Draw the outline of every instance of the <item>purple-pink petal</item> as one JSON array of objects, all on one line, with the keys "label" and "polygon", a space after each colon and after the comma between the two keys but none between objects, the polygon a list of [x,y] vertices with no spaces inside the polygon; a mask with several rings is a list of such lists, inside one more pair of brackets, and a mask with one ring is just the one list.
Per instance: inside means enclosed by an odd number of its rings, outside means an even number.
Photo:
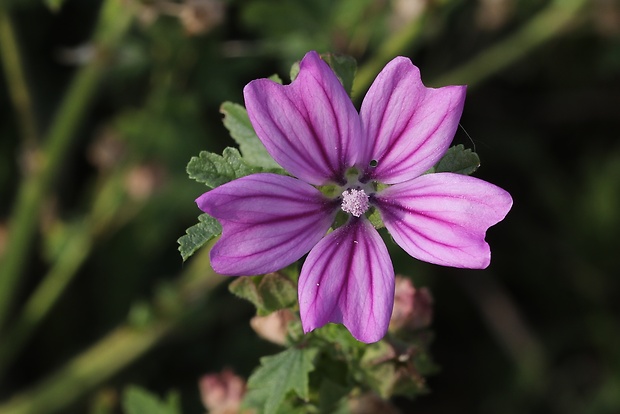
[{"label": "purple-pink petal", "polygon": [[291,177],[273,174],[254,174],[233,181],[218,187],[204,194],[196,200],[200,209],[219,220],[223,228],[222,236],[211,250],[211,265],[216,272],[226,275],[254,275],[277,271],[301,258],[326,234],[334,219],[338,207],[333,200],[328,200],[316,189],[307,183]]},{"label": "purple-pink petal", "polygon": [[[389,184],[394,184],[410,180],[421,175],[436,163],[444,154],[454,137],[463,108],[466,90],[466,86],[449,86],[436,89],[425,87],[421,79],[419,70],[408,58],[398,57],[387,64],[374,81],[362,104],[360,114],[365,137],[362,143],[366,146],[360,159],[360,165],[366,172],[366,178]],[[376,167],[368,166],[372,160],[376,161]]]},{"label": "purple-pink petal", "polygon": [[437,173],[424,175],[414,180],[392,186],[375,195],[373,200],[379,209],[384,223],[397,244],[415,258],[431,263],[462,268],[486,268],[490,261],[490,249],[484,239],[487,229],[504,218],[512,206],[512,199],[509,193],[499,187],[473,177],[449,173]]},{"label": "purple-pink petal", "polygon": [[388,327],[394,300],[394,272],[387,248],[378,233],[366,218],[354,219],[331,233],[318,243],[311,251],[303,265],[299,280],[299,304],[303,329],[306,333],[322,326],[329,322],[343,323],[355,338],[366,343],[376,342],[384,336]]},{"label": "purple-pink petal", "polygon": [[354,165],[359,155],[359,141],[362,135],[359,117],[349,97],[334,73],[316,52],[309,52],[300,63],[300,71],[294,82],[284,86],[267,79],[261,79],[250,82],[244,89],[245,102],[249,117],[258,136],[274,160],[293,175],[311,184],[320,185],[332,182],[343,184],[346,169]]}]

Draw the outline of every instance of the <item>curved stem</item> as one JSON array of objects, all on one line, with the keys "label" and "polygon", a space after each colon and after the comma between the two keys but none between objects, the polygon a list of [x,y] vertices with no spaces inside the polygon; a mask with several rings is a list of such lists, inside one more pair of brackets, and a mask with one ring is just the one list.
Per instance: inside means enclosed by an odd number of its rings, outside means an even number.
[{"label": "curved stem", "polygon": [[[580,10],[588,0],[554,0],[545,8],[534,16],[515,33],[480,53],[465,63],[444,75],[430,81],[429,86],[435,85],[440,86],[454,84],[466,84],[470,87],[474,86],[525,56],[534,49],[562,32],[577,17]],[[423,25],[423,21],[421,17],[387,40],[372,59],[358,69],[353,88],[356,99],[368,89],[376,75],[389,60],[395,56],[405,53],[412,45]]]},{"label": "curved stem", "polygon": [[375,77],[381,70],[386,63],[395,56],[402,54],[410,47],[422,29],[423,25],[424,13],[422,15],[406,25],[399,31],[386,40],[372,58],[362,66],[359,67],[355,77],[352,90],[355,99],[359,99],[366,91],[370,86]]},{"label": "curved stem", "polygon": [[147,329],[134,328],[129,326],[117,328],[89,349],[68,362],[65,366],[31,389],[14,397],[7,403],[0,405],[0,414],[41,414],[57,412],[66,407],[85,393],[98,385],[149,350],[173,328],[174,324],[170,321],[155,323]]},{"label": "curved stem", "polygon": [[554,0],[548,6],[533,17],[517,31],[510,36],[478,54],[467,62],[444,75],[433,80],[430,84],[437,85],[466,84],[470,87],[474,86],[496,73],[521,59],[534,49],[562,32],[577,17],[580,10],[587,2],[587,0]]},{"label": "curved stem", "polygon": [[95,35],[96,44],[102,51],[99,56],[80,69],[72,82],[47,135],[38,168],[33,174],[27,177],[20,187],[9,223],[9,236],[5,253],[0,262],[0,329],[4,325],[14,297],[14,290],[29,253],[29,248],[35,235],[40,207],[53,182],[62,166],[73,141],[76,136],[76,131],[98,87],[106,66],[105,52],[114,47],[129,26],[132,14],[122,0],[107,0],[103,5]]},{"label": "curved stem", "polygon": [[93,242],[91,235],[85,225],[81,231],[77,231],[71,238],[50,270],[27,301],[18,317],[3,336],[3,342],[0,348],[0,379],[7,366],[30,337],[45,316],[57,301],[62,293],[71,281],[79,268],[90,252]]},{"label": "curved stem", "polygon": [[49,414],[61,411],[132,363],[154,347],[199,308],[203,308],[204,300],[214,288],[227,279],[216,275],[211,269],[209,259],[209,248],[205,247],[192,260],[191,264],[181,276],[179,281],[173,289],[180,301],[180,306],[175,306],[176,313],[164,316],[142,327],[136,327],[126,324],[117,328],[81,354],[75,357],[61,368],[38,384],[0,405],[0,414]]}]

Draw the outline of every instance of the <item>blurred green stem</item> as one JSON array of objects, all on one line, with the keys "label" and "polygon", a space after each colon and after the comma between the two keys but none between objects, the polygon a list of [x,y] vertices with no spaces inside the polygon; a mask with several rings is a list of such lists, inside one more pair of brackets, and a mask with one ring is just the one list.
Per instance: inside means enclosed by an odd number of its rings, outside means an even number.
[{"label": "blurred green stem", "polygon": [[405,50],[410,47],[422,29],[423,25],[424,14],[421,15],[388,38],[370,60],[364,65],[359,67],[354,80],[352,91],[353,91],[354,99],[358,99],[370,86],[376,76],[387,62],[395,56],[404,53]]},{"label": "blurred green stem", "polygon": [[193,257],[191,264],[181,276],[179,282],[174,288],[182,304],[176,308],[178,312],[172,315],[166,315],[142,327],[134,327],[128,324],[117,328],[90,348],[74,358],[57,371],[30,389],[14,397],[0,406],[0,414],[48,414],[61,411],[87,393],[107,380],[150,350],[169,333],[184,322],[198,309],[208,294],[226,278],[217,276],[211,269],[209,259],[209,248],[203,247],[200,252]]},{"label": "blurred green stem", "polygon": [[37,138],[36,123],[31,100],[19,51],[18,43],[10,16],[4,7],[0,7],[0,54],[3,64],[7,87],[18,119],[18,127],[20,128],[25,150],[26,149],[34,148],[37,142]]},{"label": "blurred green stem", "polygon": [[512,35],[485,50],[462,65],[432,81],[431,84],[436,85],[466,84],[471,87],[514,63],[525,56],[534,49],[559,34],[578,17],[578,13],[588,0],[555,0],[531,19]]},{"label": "blurred green stem", "polygon": [[145,329],[136,328],[125,326],[118,328],[89,349],[69,362],[62,368],[40,383],[24,393],[16,396],[7,403],[0,406],[0,414],[42,414],[60,411],[88,391],[97,386],[134,360],[149,350],[163,337],[170,331],[173,325],[170,321],[164,321],[152,325]]},{"label": "blurred green stem", "polygon": [[9,223],[9,237],[6,250],[0,262],[0,328],[3,327],[15,295],[14,291],[27,258],[37,225],[38,213],[48,191],[62,166],[80,123],[105,71],[107,54],[113,49],[129,26],[133,14],[123,0],[106,0],[102,6],[94,40],[99,52],[93,60],[79,70],[71,84],[46,137],[40,159],[40,164],[32,174],[26,177],[20,187]]},{"label": "blurred green stem", "polygon": [[[534,49],[562,32],[570,23],[574,21],[582,7],[586,4],[588,0],[554,0],[545,8],[533,17],[512,35],[490,47],[460,66],[444,75],[430,81],[428,85],[435,85],[466,84],[470,87],[474,86],[522,58]],[[405,52],[410,47],[422,28],[424,18],[420,18],[386,40],[386,41],[372,59],[358,69],[353,88],[356,99],[369,88],[375,76],[390,59]]]},{"label": "blurred green stem", "polygon": [[58,300],[90,253],[97,237],[104,233],[117,228],[138,212],[144,203],[130,200],[125,197],[123,184],[127,171],[123,169],[105,177],[99,190],[95,192],[96,197],[93,201],[90,214],[87,219],[76,225],[70,225],[71,229],[67,230],[66,243],[55,259],[49,271],[38,285],[25,304],[15,323],[9,326],[0,347],[0,378],[2,378],[4,371],[19,350],[26,342]]},{"label": "blurred green stem", "polygon": [[4,371],[15,355],[22,347],[56,302],[90,252],[93,241],[87,223],[77,231],[72,232],[72,236],[60,254],[58,259],[27,301],[15,324],[10,326],[3,338],[0,348],[0,378],[2,378]]}]

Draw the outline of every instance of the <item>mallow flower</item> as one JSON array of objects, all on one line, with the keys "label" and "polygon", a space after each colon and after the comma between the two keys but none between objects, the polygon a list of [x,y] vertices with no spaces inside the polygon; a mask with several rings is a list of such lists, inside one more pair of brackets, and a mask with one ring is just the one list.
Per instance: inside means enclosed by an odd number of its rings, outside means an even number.
[{"label": "mallow flower", "polygon": [[[394,301],[394,270],[386,245],[368,217],[376,209],[395,242],[414,258],[438,265],[479,269],[487,267],[490,261],[490,249],[484,238],[487,229],[502,220],[511,208],[512,200],[508,192],[494,185],[473,177],[450,173],[426,173],[446,152],[456,131],[463,108],[466,86],[428,88],[423,85],[418,69],[406,57],[395,57],[378,75],[364,99],[359,114],[335,74],[316,52],[309,52],[302,60],[297,78],[288,86],[265,79],[253,80],[244,89],[245,106],[257,135],[273,159],[291,175],[259,173],[234,180],[205,193],[196,200],[200,209],[219,220],[223,229],[221,237],[210,252],[213,270],[224,275],[258,275],[279,270],[308,255],[302,267],[298,283],[299,309],[304,332],[309,332],[330,322],[344,324],[357,340],[369,343],[380,340],[387,332]],[[342,224],[330,231],[335,221]]]}]

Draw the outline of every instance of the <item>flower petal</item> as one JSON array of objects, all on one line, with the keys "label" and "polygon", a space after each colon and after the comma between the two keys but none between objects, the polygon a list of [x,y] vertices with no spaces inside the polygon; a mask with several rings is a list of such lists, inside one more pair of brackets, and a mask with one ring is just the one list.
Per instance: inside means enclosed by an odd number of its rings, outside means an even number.
[{"label": "flower petal", "polygon": [[332,201],[325,198],[317,189],[295,178],[273,174],[254,174],[233,181],[218,187],[204,194],[196,200],[200,209],[219,220],[223,228],[222,236],[211,250],[211,265],[216,272],[226,275],[254,275],[276,271],[298,260],[314,246],[326,233],[334,219],[338,206]]},{"label": "flower petal", "polygon": [[409,59],[399,56],[387,64],[374,81],[362,104],[360,114],[366,138],[366,146],[361,158],[360,167],[365,170],[366,178],[389,184],[399,183],[418,177],[439,161],[448,148],[455,134],[463,110],[466,86],[449,86],[436,89],[424,87],[419,70]]},{"label": "flower petal", "polygon": [[394,271],[386,246],[378,233],[365,218],[352,220],[346,225],[335,230],[318,243],[311,251],[303,265],[299,280],[299,299],[300,311],[303,328],[306,333],[322,326],[329,322],[343,323],[357,340],[368,343],[380,340],[386,333],[392,311],[394,298]]},{"label": "flower petal", "polygon": [[512,199],[509,193],[494,185],[473,177],[449,173],[437,173],[424,175],[414,180],[392,186],[375,195],[373,199],[379,209],[385,225],[398,245],[413,257],[431,263],[462,268],[486,268],[490,261],[490,249],[484,238],[487,229],[504,218],[512,206]]},{"label": "flower petal", "polygon": [[358,115],[349,97],[334,73],[316,52],[309,52],[300,63],[300,71],[294,82],[284,86],[267,79],[261,79],[250,82],[244,89],[245,102],[251,122],[258,136],[272,157],[284,168],[293,175],[311,184],[320,185],[330,182],[344,184],[344,176],[346,169],[353,166],[358,157],[361,126]]}]

